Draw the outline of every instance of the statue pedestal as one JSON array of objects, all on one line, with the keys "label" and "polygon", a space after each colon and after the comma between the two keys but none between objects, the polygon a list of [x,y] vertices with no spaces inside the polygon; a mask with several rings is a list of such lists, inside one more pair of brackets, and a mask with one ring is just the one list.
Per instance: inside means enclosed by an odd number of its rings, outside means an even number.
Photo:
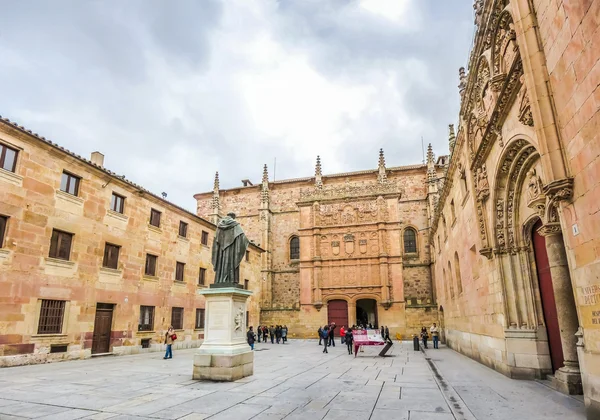
[{"label": "statue pedestal", "polygon": [[253,374],[253,363],[254,355],[247,342],[246,309],[246,301],[253,292],[235,287],[218,287],[200,290],[198,293],[205,296],[206,302],[206,312],[204,341],[194,356],[193,379],[200,380],[227,381],[234,381]]}]

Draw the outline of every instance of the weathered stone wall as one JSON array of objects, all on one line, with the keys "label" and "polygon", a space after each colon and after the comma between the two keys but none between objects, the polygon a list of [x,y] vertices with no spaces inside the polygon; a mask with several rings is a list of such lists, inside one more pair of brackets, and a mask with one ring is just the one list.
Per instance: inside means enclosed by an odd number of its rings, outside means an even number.
[{"label": "weathered stone wall", "polygon": [[[203,337],[203,329],[195,330],[196,308],[204,308],[204,299],[197,294],[200,266],[207,269],[206,286],[213,281],[210,247],[215,229],[213,225],[94,166],[20,130],[0,120],[0,142],[20,150],[15,173],[0,170],[0,214],[9,217],[6,238],[0,252],[0,329],[0,366],[24,364],[90,356],[97,303],[114,304],[110,350],[117,354],[141,352],[141,339],[151,339],[151,350],[161,350],[165,328],[171,323],[171,307],[184,307],[183,329],[179,332],[175,348],[196,346]],[[65,317],[61,334],[55,335],[37,334],[41,299],[66,300]],[[251,290],[257,290],[250,303],[250,320],[257,323],[259,314],[257,295],[260,295],[260,249],[253,247],[250,253],[251,263],[242,263],[242,278],[249,278]],[[69,262],[48,258],[52,229],[58,229],[74,234]],[[79,193],[77,197],[59,191],[63,169],[81,177]],[[138,332],[140,305],[155,306],[154,332]],[[117,270],[102,268],[105,242],[121,246]],[[146,253],[158,255],[157,277],[143,276]],[[113,191],[125,197],[124,215],[108,210]],[[149,226],[150,208],[162,211],[160,229]],[[186,263],[183,283],[174,281],[176,262]],[[49,354],[51,344],[67,344],[67,353]],[[188,223],[188,238],[178,237],[179,221]],[[201,244],[201,231],[209,232],[209,247]]]}]

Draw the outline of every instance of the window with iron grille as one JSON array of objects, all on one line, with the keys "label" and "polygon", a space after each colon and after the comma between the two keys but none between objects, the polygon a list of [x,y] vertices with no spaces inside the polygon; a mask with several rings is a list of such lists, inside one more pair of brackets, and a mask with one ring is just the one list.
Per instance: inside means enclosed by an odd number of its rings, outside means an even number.
[{"label": "window with iron grille", "polygon": [[150,254],[146,254],[145,275],[152,276],[156,276],[157,256],[152,255]]},{"label": "window with iron grille", "polygon": [[105,247],[103,263],[103,267],[114,269],[118,269],[118,261],[120,249],[120,246],[111,244],[106,242]]},{"label": "window with iron grille", "polygon": [[208,232],[204,231],[202,231],[201,238],[201,244],[204,245],[208,245]]},{"label": "window with iron grille", "polygon": [[175,280],[178,281],[184,281],[184,275],[185,267],[185,263],[180,262],[176,262],[176,267]]},{"label": "window with iron grille", "polygon": [[18,151],[7,146],[3,144],[0,144],[0,168],[11,172],[15,172]]},{"label": "window with iron grille", "polygon": [[180,221],[179,228],[179,236],[182,237],[186,238],[187,236],[187,234],[188,224],[182,221]]},{"label": "window with iron grille", "polygon": [[62,331],[63,319],[64,317],[65,301],[53,300],[42,300],[38,328],[38,334],[60,334]]},{"label": "window with iron grille", "polygon": [[7,228],[8,221],[8,217],[6,216],[1,216],[0,214],[0,247],[1,249],[4,245],[4,240]]},{"label": "window with iron grille", "polygon": [[250,280],[246,279],[244,281],[244,287],[247,291],[249,288],[249,281]]},{"label": "window with iron grille", "polygon": [[75,196],[78,196],[80,180],[80,177],[74,175],[65,171],[62,174],[60,190]]},{"label": "window with iron grille", "polygon": [[155,306],[140,306],[140,317],[138,329],[140,331],[152,331],[154,323],[154,312]]},{"label": "window with iron grille", "polygon": [[299,239],[296,235],[290,239],[290,258],[291,260],[295,260],[299,259],[300,247]]},{"label": "window with iron grille", "polygon": [[407,253],[417,253],[416,236],[415,230],[411,228],[407,228],[404,232],[404,252]]},{"label": "window with iron grille", "polygon": [[199,271],[199,277],[198,284],[201,285],[205,285],[206,275],[206,269],[204,268],[200,268]]},{"label": "window with iron grille", "polygon": [[150,221],[150,225],[157,227],[160,227],[161,212],[157,211],[159,210],[151,209]]},{"label": "window with iron grille", "polygon": [[125,198],[113,192],[112,194],[110,208],[112,211],[120,213],[124,213],[124,202]]},{"label": "window with iron grille", "polygon": [[72,242],[73,234],[53,229],[50,248],[49,257],[54,258],[66,260],[70,260],[70,254]]},{"label": "window with iron grille", "polygon": [[178,307],[173,307],[172,310],[171,325],[172,325],[174,329],[183,329],[183,312],[184,308]]},{"label": "window with iron grille", "polygon": [[199,307],[196,311],[195,329],[204,329],[205,327],[205,309],[201,309]]}]

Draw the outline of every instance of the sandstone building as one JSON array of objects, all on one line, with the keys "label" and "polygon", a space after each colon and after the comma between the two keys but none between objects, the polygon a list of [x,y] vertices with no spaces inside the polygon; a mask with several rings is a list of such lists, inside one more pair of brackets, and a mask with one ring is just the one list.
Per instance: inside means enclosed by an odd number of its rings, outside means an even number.
[{"label": "sandstone building", "polygon": [[429,210],[437,195],[436,185],[429,185],[428,179],[442,177],[445,165],[445,156],[434,163],[431,153],[427,164],[398,167],[386,167],[383,151],[379,152],[378,169],[324,176],[318,157],[314,177],[271,182],[265,165],[261,184],[254,185],[246,179],[238,188],[220,189],[217,173],[213,192],[196,194],[199,215],[214,222],[222,215],[233,210],[243,225],[248,236],[266,250],[262,257],[262,286],[260,322],[264,324],[288,324],[292,336],[315,337],[318,327],[332,321],[339,325],[368,324],[388,326],[392,335],[400,334],[405,337],[438,319],[430,268],[429,223],[431,216]]},{"label": "sandstone building", "polygon": [[451,155],[445,184],[434,212],[429,237],[437,295],[448,345],[514,378],[538,378],[550,375],[554,386],[565,393],[584,394],[589,419],[600,418],[600,157],[600,1],[476,0],[475,5],[477,31],[467,71],[460,69],[461,108],[456,139],[452,131],[450,138]]},{"label": "sandstone building", "polygon": [[[213,281],[210,248],[216,225],[155,195],[106,169],[101,154],[95,152],[88,161],[7,120],[0,119],[0,367],[90,356],[105,353],[123,354],[162,349],[163,334],[170,323],[174,326],[179,337],[175,347],[196,347],[203,336],[204,320],[204,298],[196,293],[199,288],[206,287]],[[250,300],[248,323],[258,323],[262,249],[252,244],[239,274],[246,287],[256,292]]]}]

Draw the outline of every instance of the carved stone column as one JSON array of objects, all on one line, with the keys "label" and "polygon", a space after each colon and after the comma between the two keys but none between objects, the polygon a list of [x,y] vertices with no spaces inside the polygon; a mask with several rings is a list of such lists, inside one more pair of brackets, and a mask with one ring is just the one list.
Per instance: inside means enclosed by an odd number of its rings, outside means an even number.
[{"label": "carved stone column", "polygon": [[553,288],[557,311],[564,361],[564,365],[555,372],[554,384],[558,391],[568,394],[582,394],[583,390],[577,352],[577,339],[576,335],[579,325],[573,291],[562,234],[558,223],[546,223],[539,231],[545,238],[546,247],[551,275]]}]

